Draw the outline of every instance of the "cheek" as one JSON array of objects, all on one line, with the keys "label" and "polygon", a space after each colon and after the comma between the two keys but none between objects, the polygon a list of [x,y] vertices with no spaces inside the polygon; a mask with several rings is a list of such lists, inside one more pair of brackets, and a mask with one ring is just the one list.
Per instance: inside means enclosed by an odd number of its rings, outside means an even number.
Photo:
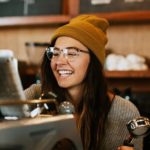
[{"label": "cheek", "polygon": [[83,80],[86,75],[89,64],[90,60],[89,59],[85,59],[83,62],[83,59],[81,64],[80,62],[78,63],[79,65],[75,67],[77,68],[76,72]]},{"label": "cheek", "polygon": [[81,72],[84,77],[86,76],[88,67],[88,64],[85,64],[81,66],[80,69],[81,70],[83,70]]},{"label": "cheek", "polygon": [[54,63],[50,62],[50,66],[52,70],[53,71],[54,71],[55,65]]},{"label": "cheek", "polygon": [[53,74],[56,78],[56,69],[55,71],[56,65],[54,63],[50,62],[50,66]]}]

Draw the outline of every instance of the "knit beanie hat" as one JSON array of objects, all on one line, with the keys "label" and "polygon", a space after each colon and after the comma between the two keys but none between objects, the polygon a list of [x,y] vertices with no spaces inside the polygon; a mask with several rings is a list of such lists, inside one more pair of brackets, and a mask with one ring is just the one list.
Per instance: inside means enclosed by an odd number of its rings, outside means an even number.
[{"label": "knit beanie hat", "polygon": [[91,15],[80,15],[76,17],[72,19],[71,19],[69,23],[57,29],[51,39],[51,43],[57,38],[61,36],[66,36],[71,37],[79,41],[94,53],[101,63],[104,64],[105,56],[105,46],[107,42],[106,31],[109,25],[108,21],[103,18],[101,18]]}]

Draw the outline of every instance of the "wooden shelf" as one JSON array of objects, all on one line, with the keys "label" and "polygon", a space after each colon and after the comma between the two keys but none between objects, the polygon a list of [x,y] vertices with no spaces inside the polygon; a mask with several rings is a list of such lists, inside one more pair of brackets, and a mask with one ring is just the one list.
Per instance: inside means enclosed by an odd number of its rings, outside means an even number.
[{"label": "wooden shelf", "polygon": [[107,79],[108,85],[110,89],[117,88],[121,90],[123,90],[127,88],[131,88],[133,90],[131,91],[138,92],[150,92],[150,70],[146,70],[148,71],[105,71],[105,74]]},{"label": "wooden shelf", "polygon": [[147,71],[105,71],[105,74],[107,78],[150,78],[150,70],[145,70]]},{"label": "wooden shelf", "polygon": [[121,12],[105,13],[94,13],[94,15],[98,15],[96,16],[107,18],[105,19],[109,20],[109,22],[121,23],[121,22],[123,23],[128,22],[126,23],[133,22],[131,23],[138,22],[150,22],[150,11],[128,11],[126,12]]},{"label": "wooden shelf", "polygon": [[[13,17],[0,17],[0,27],[11,26],[16,26],[33,25],[46,25],[60,23],[65,23],[69,21],[72,17],[79,15],[80,9],[80,0],[63,0],[62,7],[62,14],[58,15],[39,16]],[[106,18],[110,23],[129,23],[146,22],[150,22],[150,12],[149,10],[146,10],[142,11],[129,11],[121,12],[95,13],[91,13],[97,16]]]},{"label": "wooden shelf", "polygon": [[15,26],[22,26],[39,25],[44,25],[55,24],[66,23],[73,17],[77,15],[78,15],[79,9],[79,0],[62,0],[62,13],[58,15],[53,15],[37,16],[24,16],[8,17],[0,17],[0,27]]},{"label": "wooden shelf", "polygon": [[53,16],[36,16],[20,17],[6,17],[0,18],[0,27],[5,26],[17,26],[32,25],[43,25],[57,23],[65,23],[69,21],[71,17],[68,15],[55,15]]},{"label": "wooden shelf", "polygon": [[[74,16],[68,15],[51,15],[47,16],[37,16],[19,17],[0,17],[0,27],[15,26],[35,25],[41,25],[58,24],[66,23]],[[106,18],[110,23],[121,23],[138,22],[150,22],[150,11],[135,11],[137,12],[132,12],[108,13],[94,13],[94,15],[98,15],[97,16]]]},{"label": "wooden shelf", "polygon": [[[146,70],[148,71],[105,71],[106,79],[107,79],[108,85],[110,89],[117,88],[121,90],[123,90],[129,87],[130,88],[134,91],[137,92],[150,92],[150,70]],[[27,64],[22,62],[19,62],[18,68],[19,66],[19,72],[24,83],[24,87],[29,87],[27,86],[31,85],[35,78],[38,73],[39,75],[39,71],[40,69],[38,66],[30,65]]]},{"label": "wooden shelf", "polygon": [[[147,71],[105,71],[106,78],[115,78],[113,79],[118,78],[140,78],[138,79],[142,78],[140,79],[145,78],[143,79],[147,78],[150,79],[150,70],[145,70]],[[22,73],[22,74],[31,75],[35,75],[39,69],[39,67],[37,66],[31,65],[27,65],[23,64],[23,66],[22,64],[20,68],[19,66],[19,68]]]}]

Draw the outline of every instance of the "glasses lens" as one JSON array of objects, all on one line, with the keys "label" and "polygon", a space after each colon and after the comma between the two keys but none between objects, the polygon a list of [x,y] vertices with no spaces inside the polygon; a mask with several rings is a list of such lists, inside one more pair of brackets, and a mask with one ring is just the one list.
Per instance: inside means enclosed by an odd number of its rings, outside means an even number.
[{"label": "glasses lens", "polygon": [[66,49],[68,49],[67,57],[70,61],[75,60],[73,59],[77,57],[76,56],[80,55],[78,54],[78,50],[72,47]]},{"label": "glasses lens", "polygon": [[60,53],[62,52],[65,58],[66,58],[70,61],[74,60],[76,56],[80,55],[79,54],[77,49],[73,47],[63,48],[65,49],[60,50],[59,48],[55,47],[50,47],[46,49],[46,54],[49,60],[51,60],[53,58],[54,59],[55,57],[55,59],[59,57]]},{"label": "glasses lens", "polygon": [[55,47],[52,47],[53,55],[53,57],[58,57],[60,54],[60,49]]},{"label": "glasses lens", "polygon": [[47,49],[46,47],[46,54],[49,60],[51,60],[53,56],[53,48],[52,47],[48,47]]}]

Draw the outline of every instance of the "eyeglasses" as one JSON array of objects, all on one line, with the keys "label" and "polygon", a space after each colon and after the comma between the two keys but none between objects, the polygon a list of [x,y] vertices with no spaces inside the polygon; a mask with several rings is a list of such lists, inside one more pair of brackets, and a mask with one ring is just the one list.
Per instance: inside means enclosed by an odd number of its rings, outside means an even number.
[{"label": "eyeglasses", "polygon": [[87,54],[89,54],[89,52],[84,50],[82,50],[76,47],[67,47],[62,49],[55,47],[49,47],[47,48],[46,49],[46,54],[49,60],[57,60],[61,54],[62,52],[63,54],[63,56],[69,61],[74,61],[76,57],[78,57],[80,52]]}]

